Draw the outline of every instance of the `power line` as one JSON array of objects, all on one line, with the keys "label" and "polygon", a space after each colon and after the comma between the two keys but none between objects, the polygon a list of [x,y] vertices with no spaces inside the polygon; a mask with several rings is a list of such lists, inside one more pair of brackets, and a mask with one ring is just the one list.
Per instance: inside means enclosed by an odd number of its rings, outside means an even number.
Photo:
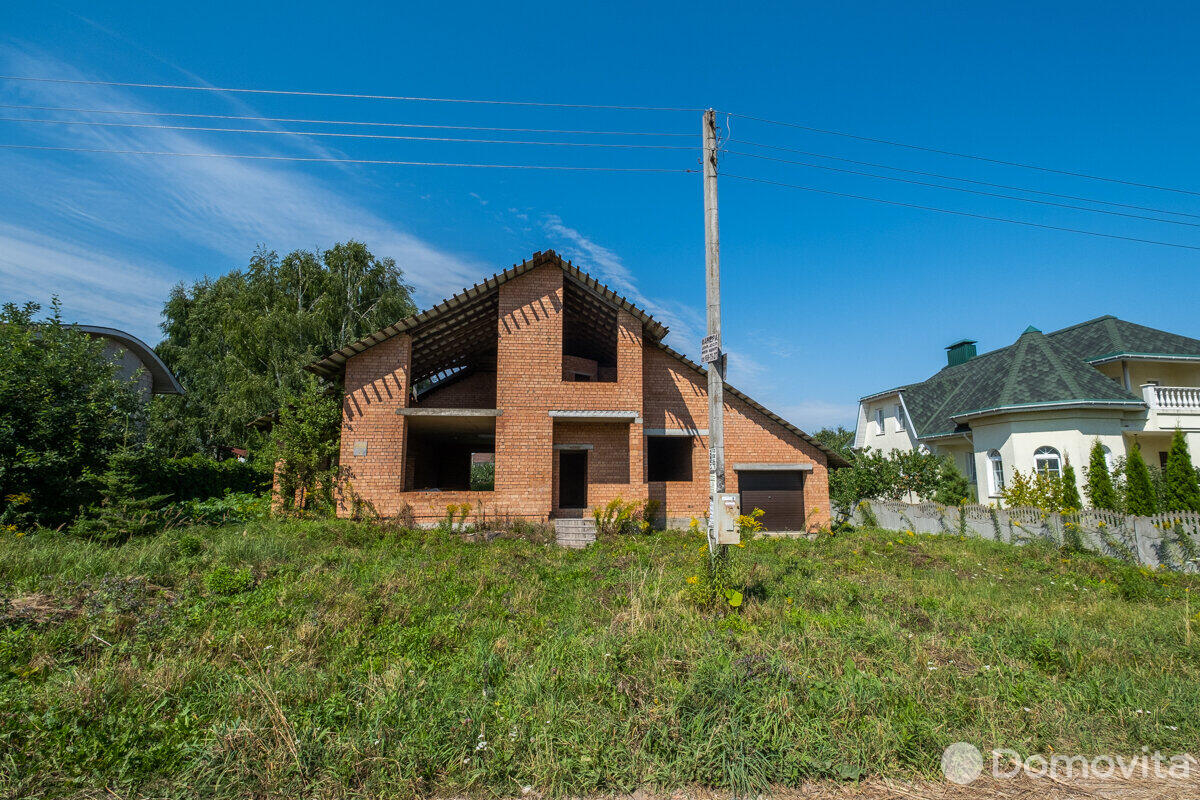
[{"label": "power line", "polygon": [[926,171],[897,167],[892,165],[846,158],[790,147],[762,143],[741,139],[728,139],[727,142],[733,142],[776,151],[795,153],[818,158],[893,171],[985,186],[1012,190],[1045,196],[1054,197],[1111,206],[1200,219],[1200,214],[1123,203],[1076,195],[1052,192],[1021,186],[998,183]]},{"label": "power line", "polygon": [[1068,232],[1106,238],[1193,250],[1200,250],[1200,246],[1146,239],[1052,225],[1008,218],[929,206],[862,195],[847,193],[754,177],[723,173],[725,177],[751,182],[790,188],[816,193],[846,198],[863,200],[877,203],[967,217],[1020,225],[1063,232]]},{"label": "power line", "polygon": [[254,88],[240,88],[108,81],[22,76],[0,75],[1,80],[99,86],[234,93],[380,100],[464,104],[500,105],[607,110],[656,111],[667,112],[702,112],[698,108],[591,104],[526,101],[385,95],[377,94],[287,90]]},{"label": "power line", "polygon": [[0,117],[0,122],[34,123],[186,131],[329,137],[388,140],[494,144],[533,145],[633,149],[694,150],[692,146],[674,145],[570,142],[486,139],[337,132],[323,131],[303,131],[268,129],[240,129],[216,127],[167,125],[161,124],[109,122],[90,120],[68,120]]},{"label": "power line", "polygon": [[478,126],[389,122],[379,122],[355,120],[335,120],[243,115],[227,115],[175,112],[84,108],[6,104],[0,104],[0,108],[12,109],[95,114],[132,115],[144,116],[234,120],[243,121],[273,122],[402,128],[534,133],[592,135],[669,137],[680,137],[695,138],[692,133],[533,128]]},{"label": "power line", "polygon": [[846,132],[820,128],[789,122],[730,112],[723,112],[735,117],[770,124],[798,129],[820,134],[836,136],[874,143],[1002,165],[1017,167],[1055,174],[1077,177],[1141,188],[1152,189],[1200,197],[1200,192],[1190,190],[1143,183],[1120,179],[1020,162],[1010,161],[983,156],[865,136]]},{"label": "power line", "polygon": [[1089,207],[1036,199],[934,183],[843,168],[775,157],[730,150],[725,150],[727,154],[794,165],[846,174],[856,175],[884,180],[1003,199],[1114,216],[1192,227],[1200,227],[1200,223],[1189,222]]},{"label": "power line", "polygon": [[695,173],[699,170],[683,168],[640,168],[554,165],[497,164],[462,162],[432,162],[374,159],[355,159],[345,158],[216,153],[196,153],[89,148],[30,145],[0,143],[0,148],[68,152],[137,155],[242,159],[325,163],[339,163],[410,166],[489,168],[496,169],[517,169],[570,171],[649,173]]}]

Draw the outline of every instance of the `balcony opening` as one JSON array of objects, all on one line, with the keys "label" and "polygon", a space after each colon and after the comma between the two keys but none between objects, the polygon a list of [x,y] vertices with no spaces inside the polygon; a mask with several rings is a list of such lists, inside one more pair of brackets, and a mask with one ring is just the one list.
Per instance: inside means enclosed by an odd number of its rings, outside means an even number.
[{"label": "balcony opening", "polygon": [[647,477],[648,482],[678,481],[692,481],[692,472],[693,441],[691,436],[648,436],[646,451]]},{"label": "balcony opening", "polygon": [[408,418],[407,449],[405,460],[405,489],[412,491],[492,491],[494,483],[495,417],[467,416],[416,416]]},{"label": "balcony opening", "polygon": [[412,389],[409,408],[495,408],[496,402],[498,327],[498,296],[493,293],[478,298],[455,310],[452,316],[434,320],[413,332],[412,357]]},{"label": "balcony opening", "polygon": [[562,356],[562,380],[568,382],[615,382],[617,378],[617,345],[618,317],[616,309],[572,281],[564,281]]}]

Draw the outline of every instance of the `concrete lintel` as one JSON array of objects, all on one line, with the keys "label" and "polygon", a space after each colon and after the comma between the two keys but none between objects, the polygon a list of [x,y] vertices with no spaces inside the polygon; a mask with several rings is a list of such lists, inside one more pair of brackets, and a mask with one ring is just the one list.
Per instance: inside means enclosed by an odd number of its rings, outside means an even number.
[{"label": "concrete lintel", "polygon": [[405,408],[397,408],[396,414],[404,416],[455,417],[497,417],[502,415],[502,410],[498,409],[454,408]]},{"label": "concrete lintel", "polygon": [[555,444],[552,449],[561,451],[564,450],[572,451],[587,450],[594,450],[594,444]]},{"label": "concrete lintel", "polygon": [[708,429],[681,429],[662,428],[658,429],[644,429],[645,436],[681,436],[685,437],[706,436],[710,435]]},{"label": "concrete lintel", "polygon": [[813,471],[813,465],[810,461],[803,463],[737,463],[733,464],[734,471]]},{"label": "concrete lintel", "polygon": [[551,418],[572,420],[628,422],[639,424],[643,421],[638,411],[610,410],[550,410],[548,413]]}]

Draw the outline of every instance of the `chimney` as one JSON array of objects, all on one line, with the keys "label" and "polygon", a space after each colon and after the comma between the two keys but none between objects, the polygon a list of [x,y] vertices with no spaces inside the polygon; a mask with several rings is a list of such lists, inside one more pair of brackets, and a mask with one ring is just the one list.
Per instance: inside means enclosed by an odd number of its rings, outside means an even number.
[{"label": "chimney", "polygon": [[963,339],[951,344],[945,348],[947,352],[947,366],[956,366],[964,363],[977,356],[976,344],[976,340]]}]

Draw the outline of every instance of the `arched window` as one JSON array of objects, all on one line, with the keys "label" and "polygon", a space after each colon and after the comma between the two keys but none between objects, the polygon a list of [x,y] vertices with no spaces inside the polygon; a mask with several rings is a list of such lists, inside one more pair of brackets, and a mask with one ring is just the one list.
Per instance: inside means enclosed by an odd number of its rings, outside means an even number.
[{"label": "arched window", "polygon": [[998,495],[1005,489],[1003,462],[1000,454],[998,450],[994,449],[988,452],[988,458],[990,467],[989,474],[989,492],[993,497]]},{"label": "arched window", "polygon": [[1113,473],[1115,464],[1114,458],[1111,449],[1106,445],[1101,444],[1101,447],[1106,465],[1110,475]]},{"label": "arched window", "polygon": [[1044,446],[1037,449],[1034,454],[1035,472],[1057,478],[1061,477],[1061,457],[1059,451],[1052,447]]}]

